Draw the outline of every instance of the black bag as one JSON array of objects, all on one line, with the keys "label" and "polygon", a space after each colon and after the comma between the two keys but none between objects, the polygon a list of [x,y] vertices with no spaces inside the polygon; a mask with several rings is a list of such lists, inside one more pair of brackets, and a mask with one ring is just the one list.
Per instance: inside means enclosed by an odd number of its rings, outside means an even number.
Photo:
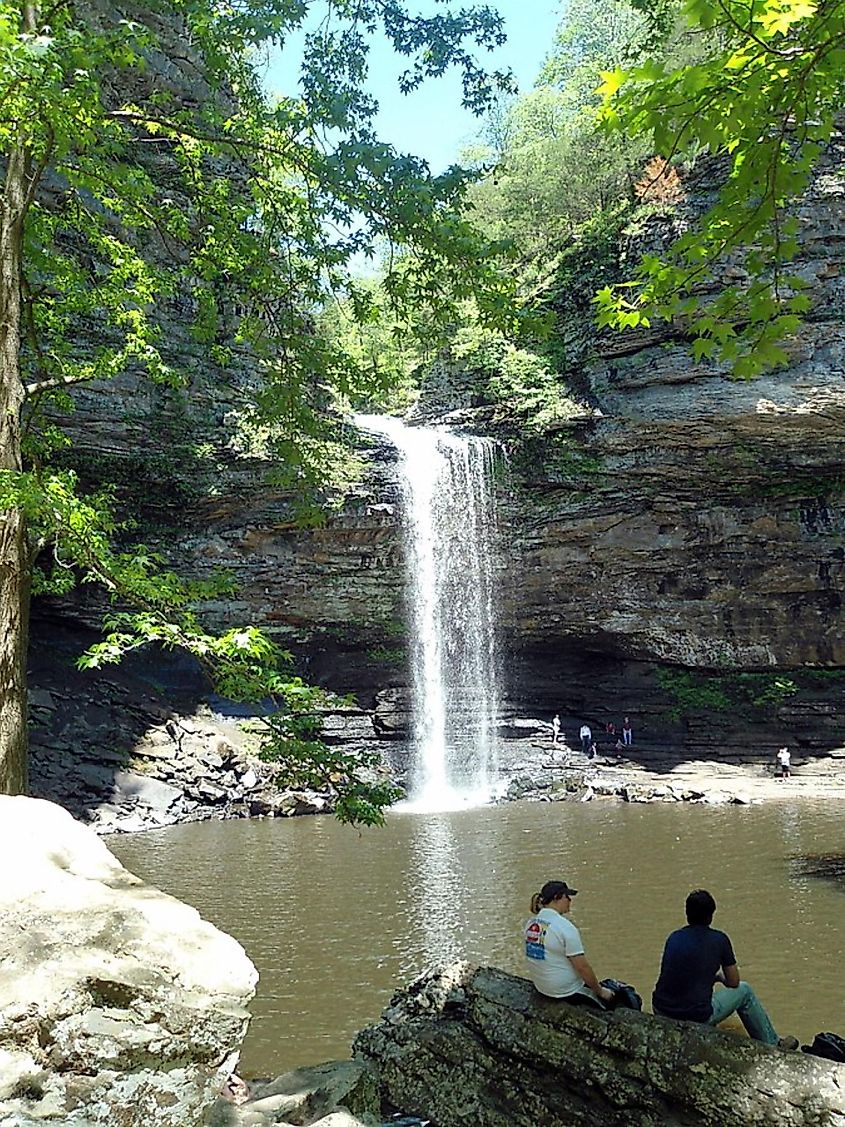
[{"label": "black bag", "polygon": [[632,985],[620,981],[608,978],[601,981],[599,985],[614,992],[614,997],[608,1004],[611,1009],[620,1008],[627,1008],[642,1011],[642,999]]},{"label": "black bag", "polygon": [[845,1063],[845,1038],[832,1032],[821,1032],[815,1036],[812,1045],[801,1045],[802,1052],[814,1055],[840,1063]]}]

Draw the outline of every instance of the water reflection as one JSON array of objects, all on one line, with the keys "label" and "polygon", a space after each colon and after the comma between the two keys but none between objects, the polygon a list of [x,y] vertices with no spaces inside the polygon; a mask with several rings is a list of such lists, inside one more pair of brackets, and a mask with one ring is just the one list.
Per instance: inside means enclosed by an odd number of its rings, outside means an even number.
[{"label": "water reflection", "polygon": [[424,817],[414,821],[410,839],[410,857],[411,895],[414,901],[414,911],[422,924],[420,950],[424,962],[429,965],[465,957],[461,942],[463,929],[456,926],[456,922],[465,917],[465,902],[468,891],[464,878],[465,874],[457,859],[457,846],[450,818],[445,814]]},{"label": "water reflection", "polygon": [[244,1055],[244,1072],[259,1076],[347,1054],[353,1033],[378,1017],[393,991],[430,964],[461,958],[522,973],[519,937],[531,894],[548,878],[562,876],[581,891],[572,909],[595,970],[631,982],[649,1000],[666,934],[683,923],[683,899],[693,887],[709,887],[718,902],[715,924],[731,934],[742,974],[753,982],[779,1030],[808,1040],[822,1028],[839,1028],[845,1007],[845,982],[841,973],[845,900],[841,884],[805,875],[795,858],[844,852],[835,804],[721,808],[592,804],[515,804],[440,814],[390,815],[386,829],[360,834],[327,818],[193,824],[109,842],[121,859],[141,876],[191,903],[245,946],[261,977]]}]

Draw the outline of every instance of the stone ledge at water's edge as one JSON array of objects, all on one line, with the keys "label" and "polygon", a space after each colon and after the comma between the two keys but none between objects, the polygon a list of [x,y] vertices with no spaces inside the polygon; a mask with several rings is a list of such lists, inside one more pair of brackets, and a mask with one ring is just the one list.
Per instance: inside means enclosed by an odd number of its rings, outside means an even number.
[{"label": "stone ledge at water's edge", "polygon": [[789,1053],[695,1023],[678,1022],[628,1010],[601,1014],[540,997],[528,982],[495,969],[459,964],[429,972],[395,996],[380,1022],[359,1034],[353,1049],[378,1067],[383,1098],[439,1127],[654,1127],[750,1127],[777,1124],[781,1127],[845,1127],[845,1067],[797,1053]]},{"label": "stone ledge at water's edge", "polygon": [[[290,788],[275,777],[275,767],[257,758],[260,718],[223,712],[227,703],[207,697],[207,692],[178,660],[159,654],[135,655],[104,677],[82,673],[74,664],[84,640],[53,628],[41,641],[38,661],[31,661],[30,720],[30,789],[33,796],[57,802],[102,834],[133,832],[204,819],[275,817],[332,812],[331,794]],[[748,747],[742,760],[690,762],[673,743],[640,740],[623,755],[601,741],[597,758],[590,760],[565,740],[553,745],[548,721],[510,716],[498,725],[499,786],[504,798],[552,801],[613,797],[628,801],[761,801],[802,798],[845,798],[845,748],[832,748],[825,757],[793,756],[793,777],[785,786],[772,776],[772,747],[763,757],[758,733],[745,735]],[[411,766],[409,730],[410,702],[405,690],[379,691],[371,709],[340,702],[322,716],[322,739],[349,752],[376,752],[398,785],[407,785]]]}]

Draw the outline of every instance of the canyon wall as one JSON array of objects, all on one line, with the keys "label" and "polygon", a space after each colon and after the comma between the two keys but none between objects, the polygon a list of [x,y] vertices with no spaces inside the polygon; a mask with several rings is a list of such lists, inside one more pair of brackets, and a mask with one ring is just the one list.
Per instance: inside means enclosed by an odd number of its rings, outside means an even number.
[{"label": "canyon wall", "polygon": [[[787,742],[800,754],[824,754],[841,747],[840,722],[845,663],[841,610],[845,563],[845,143],[838,137],[798,209],[802,246],[793,270],[807,281],[813,309],[789,346],[789,366],[749,382],[735,381],[711,362],[695,364],[677,335],[641,332],[593,339],[574,372],[579,409],[539,438],[496,424],[489,406],[463,395],[457,373],[436,369],[422,398],[417,417],[498,435],[511,457],[501,484],[501,535],[498,549],[507,714],[561,712],[565,731],[587,718],[596,728],[631,713],[645,758],[652,744],[677,756],[770,756],[776,744]],[[228,372],[216,367],[190,333],[188,313],[176,303],[164,312],[168,360],[189,377],[183,393],[157,388],[130,376],[75,392],[77,411],[66,423],[73,440],[73,461],[88,484],[113,481],[142,511],[144,541],[160,548],[189,575],[202,576],[223,568],[237,579],[237,594],[205,608],[211,627],[255,622],[296,653],[306,675],[376,708],[384,735],[400,733],[407,721],[405,582],[394,453],[374,438],[359,438],[369,462],[365,478],[322,527],[303,529],[295,524],[293,498],[268,482],[269,463],[233,452],[234,417],[251,381],[249,357],[242,353]],[[103,600],[90,587],[63,599],[43,599],[36,604],[33,647],[45,646],[55,621],[85,630],[98,623]],[[687,222],[712,186],[704,170],[691,179],[688,201],[651,225],[647,238]],[[166,82],[192,99],[195,76],[189,60],[162,64]]]}]

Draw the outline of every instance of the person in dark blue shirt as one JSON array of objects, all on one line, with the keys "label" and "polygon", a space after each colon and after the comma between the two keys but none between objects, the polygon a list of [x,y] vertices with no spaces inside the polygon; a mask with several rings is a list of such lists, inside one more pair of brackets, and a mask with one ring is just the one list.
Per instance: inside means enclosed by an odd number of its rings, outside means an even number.
[{"label": "person in dark blue shirt", "polygon": [[[728,935],[710,926],[716,907],[715,899],[705,890],[695,890],[688,895],[685,906],[688,925],[671,933],[665,944],[659,977],[652,998],[654,1014],[716,1025],[736,1011],[751,1038],[786,1049],[796,1049],[799,1043],[795,1037],[779,1038],[765,1009],[748,983],[740,980],[736,959]],[[723,989],[713,991],[716,982],[723,984]]]}]

